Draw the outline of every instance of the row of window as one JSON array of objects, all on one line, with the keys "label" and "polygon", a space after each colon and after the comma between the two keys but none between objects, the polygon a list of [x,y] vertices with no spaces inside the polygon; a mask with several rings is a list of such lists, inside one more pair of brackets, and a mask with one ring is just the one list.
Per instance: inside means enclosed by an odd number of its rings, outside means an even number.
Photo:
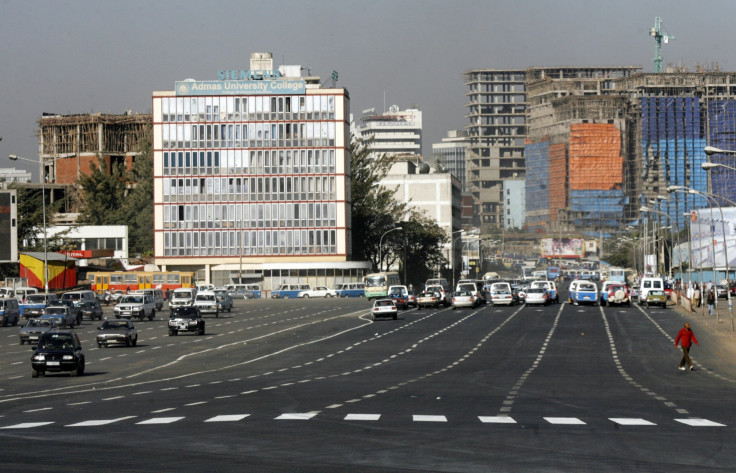
[{"label": "row of window", "polygon": [[335,146],[336,122],[332,121],[313,122],[271,123],[195,124],[167,124],[161,125],[162,135],[162,145],[164,149],[180,149],[245,148],[276,147],[304,147]]},{"label": "row of window", "polygon": [[247,202],[270,201],[325,201],[337,199],[336,176],[286,176],[284,177],[260,177],[242,178],[238,177],[220,178],[163,178],[163,202],[184,202],[243,201]]},{"label": "row of window", "polygon": [[336,230],[249,230],[247,231],[168,231],[164,233],[164,256],[239,256],[282,255],[303,255],[336,254]]},{"label": "row of window", "polygon": [[163,211],[164,229],[209,229],[232,228],[255,228],[336,227],[336,203],[254,203],[252,204],[223,204],[163,205]]},{"label": "row of window", "polygon": [[123,251],[123,238],[62,238],[63,244],[66,248],[79,250],[83,249],[88,250],[106,249],[119,251]]},{"label": "row of window", "polygon": [[161,98],[162,122],[266,120],[299,119],[334,119],[335,113],[335,95],[297,95],[295,96],[250,96],[242,97],[230,96]]},{"label": "row of window", "polygon": [[205,151],[191,151],[163,152],[163,175],[194,175],[233,174],[319,174],[334,173],[336,168],[336,153],[334,149],[299,149],[290,150],[245,150]]}]

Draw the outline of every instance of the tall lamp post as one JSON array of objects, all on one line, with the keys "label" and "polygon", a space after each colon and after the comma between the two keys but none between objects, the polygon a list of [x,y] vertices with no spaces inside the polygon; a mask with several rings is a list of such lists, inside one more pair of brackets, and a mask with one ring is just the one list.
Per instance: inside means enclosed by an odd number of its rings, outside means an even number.
[{"label": "tall lamp post", "polygon": [[391,229],[387,231],[382,234],[379,240],[379,272],[383,271],[382,270],[382,242],[385,235],[394,231],[402,230],[404,228],[400,226]]},{"label": "tall lamp post", "polygon": [[[42,205],[43,221],[44,243],[44,289],[47,294],[49,290],[48,281],[48,263],[47,240],[46,208],[45,201],[45,177],[42,169],[41,171],[40,178],[42,186]],[[19,160],[26,161],[38,164],[42,164],[41,161],[37,161],[12,154],[10,154],[8,159],[15,161]]]},{"label": "tall lamp post", "polygon": [[[648,206],[642,206],[639,210],[642,212],[647,212],[652,213],[663,216],[670,220],[670,222],[674,223],[675,230],[679,236],[679,227],[677,223],[676,219],[672,219],[667,213],[647,207]],[[672,243],[670,243],[670,261],[669,270],[670,278],[672,278]]]},{"label": "tall lamp post", "polygon": [[464,230],[459,230],[452,233],[454,235],[460,233],[461,235],[453,239],[452,238],[450,250],[451,251],[452,269],[452,292],[455,288],[455,278],[456,268],[454,255],[455,255],[454,251],[455,243],[457,240],[462,238],[464,234]]}]

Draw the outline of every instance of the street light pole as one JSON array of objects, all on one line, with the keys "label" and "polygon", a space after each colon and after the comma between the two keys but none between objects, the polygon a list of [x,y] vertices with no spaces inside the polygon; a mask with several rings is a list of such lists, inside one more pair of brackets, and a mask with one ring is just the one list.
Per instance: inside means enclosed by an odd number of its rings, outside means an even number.
[{"label": "street light pole", "polygon": [[379,240],[379,272],[382,272],[382,241],[385,235],[394,231],[402,230],[403,229],[400,225],[399,227],[395,227],[387,231],[382,234]]},{"label": "street light pole", "polygon": [[[40,179],[42,186],[42,205],[43,221],[44,243],[44,292],[48,293],[49,289],[48,282],[49,277],[48,270],[47,232],[46,214],[45,195],[45,178],[43,170],[41,168]],[[9,159],[14,161],[17,160],[21,160],[39,164],[42,164],[41,161],[37,161],[12,154],[10,154]]]}]

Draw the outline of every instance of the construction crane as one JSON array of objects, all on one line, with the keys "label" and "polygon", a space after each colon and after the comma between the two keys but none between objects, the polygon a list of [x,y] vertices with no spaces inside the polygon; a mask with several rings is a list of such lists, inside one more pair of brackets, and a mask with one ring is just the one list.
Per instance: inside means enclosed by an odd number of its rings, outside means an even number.
[{"label": "construction crane", "polygon": [[662,65],[663,59],[661,53],[661,49],[662,43],[667,43],[671,40],[675,40],[675,36],[669,35],[662,25],[662,17],[655,17],[655,26],[650,29],[650,36],[654,37],[655,41],[654,71],[656,73],[662,72]]}]

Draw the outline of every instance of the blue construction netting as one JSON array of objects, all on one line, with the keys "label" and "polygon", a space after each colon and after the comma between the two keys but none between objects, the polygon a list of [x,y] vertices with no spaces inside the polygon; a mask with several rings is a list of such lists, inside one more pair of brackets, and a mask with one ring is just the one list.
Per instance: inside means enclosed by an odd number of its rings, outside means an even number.
[{"label": "blue construction netting", "polygon": [[624,214],[624,210],[630,200],[624,194],[623,190],[570,190],[570,207],[573,212],[580,212],[584,215],[575,217],[574,221],[575,225],[587,227],[595,226],[602,227],[616,227],[622,224],[621,220]]},{"label": "blue construction netting", "polygon": [[[704,133],[706,127],[702,119],[700,100],[696,97],[641,97],[642,148],[645,170],[653,170],[657,164],[664,178],[664,184],[661,193],[669,198],[661,201],[659,210],[666,213],[672,221],[681,222],[684,213],[705,206],[704,198],[696,195],[678,192],[667,195],[665,188],[669,186],[681,186],[707,193],[708,186],[708,174],[700,165],[707,159],[703,148],[707,145]],[[650,205],[642,199],[641,205]]]},{"label": "blue construction netting", "polygon": [[533,230],[537,227],[545,225],[549,220],[549,150],[550,144],[547,140],[539,143],[527,144],[525,146],[526,188],[526,195],[525,210],[526,214],[525,223],[528,229]]},{"label": "blue construction netting", "polygon": [[[708,101],[708,113],[709,125],[708,132],[711,146],[726,150],[736,151],[736,101],[731,100]],[[711,185],[712,193],[725,198],[720,204],[726,206],[734,205],[727,201],[736,201],[736,172],[723,168],[715,168],[711,171]],[[736,168],[736,157],[732,154],[715,154],[710,157],[711,162],[717,163]]]}]

